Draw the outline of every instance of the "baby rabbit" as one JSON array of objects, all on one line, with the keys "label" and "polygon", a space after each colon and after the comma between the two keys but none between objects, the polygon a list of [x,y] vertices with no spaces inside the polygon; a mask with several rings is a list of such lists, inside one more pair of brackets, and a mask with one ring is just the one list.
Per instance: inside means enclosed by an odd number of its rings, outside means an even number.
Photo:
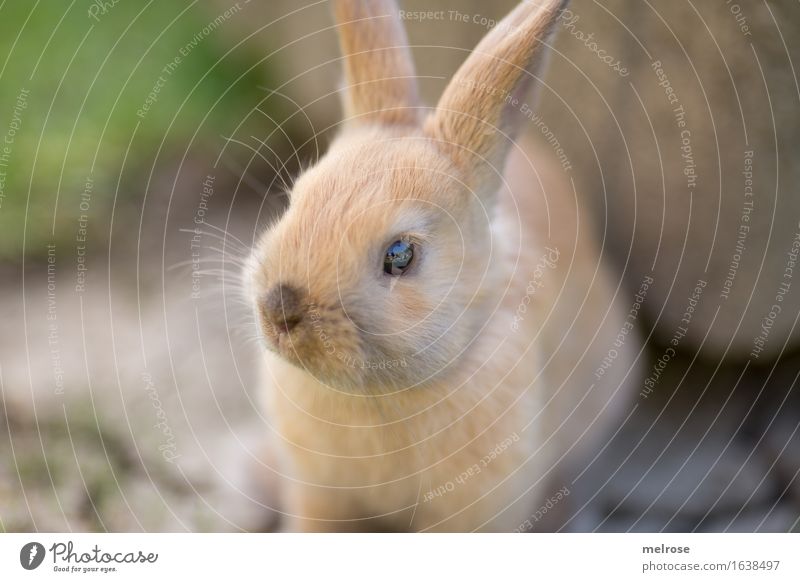
[{"label": "baby rabbit", "polygon": [[[562,0],[523,2],[483,40],[458,71],[433,111],[419,103],[414,70],[396,6],[389,0],[333,0],[345,68],[345,127],[322,159],[297,178],[285,216],[263,234],[250,257],[245,275],[266,347],[264,379],[278,473],[283,477],[282,510],[289,531],[511,531],[519,528],[554,493],[570,483],[558,480],[561,468],[587,444],[595,444],[625,402],[623,380],[630,372],[637,346],[625,323],[628,307],[617,306],[615,281],[607,272],[569,182],[549,165],[553,152],[518,139],[525,124],[526,99],[536,83]],[[613,348],[614,363],[598,375],[598,368]]]}]

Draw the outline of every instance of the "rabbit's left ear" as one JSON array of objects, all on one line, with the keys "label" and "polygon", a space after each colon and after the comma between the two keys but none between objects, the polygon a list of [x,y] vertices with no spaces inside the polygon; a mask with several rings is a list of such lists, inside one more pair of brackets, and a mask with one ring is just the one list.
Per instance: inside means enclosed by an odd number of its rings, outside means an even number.
[{"label": "rabbit's left ear", "polygon": [[567,0],[522,0],[521,4],[491,30],[464,62],[445,90],[436,109],[426,121],[425,132],[438,141],[465,174],[469,181],[478,173],[493,165],[497,173],[502,173],[506,153],[525,122],[520,111],[524,105],[531,105],[531,87],[539,77],[556,22]]},{"label": "rabbit's left ear", "polygon": [[420,117],[419,101],[415,72],[405,32],[399,20],[399,12],[393,0],[333,0],[333,8],[344,62],[345,80],[344,105],[346,118],[351,122],[359,122],[410,125],[419,123]]}]

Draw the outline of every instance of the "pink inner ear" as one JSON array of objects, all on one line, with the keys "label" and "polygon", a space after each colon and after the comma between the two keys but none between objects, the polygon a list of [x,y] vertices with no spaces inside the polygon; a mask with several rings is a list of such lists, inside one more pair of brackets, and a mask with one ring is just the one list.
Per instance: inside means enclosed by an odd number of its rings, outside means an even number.
[{"label": "pink inner ear", "polygon": [[502,116],[502,120],[505,131],[514,139],[518,136],[520,132],[524,127],[522,120],[523,115],[522,108],[525,104],[529,110],[536,110],[541,96],[541,88],[544,84],[540,77],[541,69],[535,73],[527,70],[523,75],[519,82],[511,93],[511,98],[510,102],[506,104]]},{"label": "pink inner ear", "polygon": [[521,115],[520,110],[521,106],[525,103],[525,99],[529,96],[533,79],[531,78],[530,73],[526,72],[511,93],[511,102],[506,104],[502,117],[503,123],[506,127],[513,125],[514,119],[517,115]]}]

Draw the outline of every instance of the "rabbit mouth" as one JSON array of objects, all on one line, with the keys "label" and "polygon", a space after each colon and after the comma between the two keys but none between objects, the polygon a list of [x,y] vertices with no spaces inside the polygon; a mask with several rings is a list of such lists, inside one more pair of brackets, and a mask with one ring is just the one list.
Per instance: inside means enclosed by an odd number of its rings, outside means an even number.
[{"label": "rabbit mouth", "polygon": [[302,316],[294,319],[282,318],[271,318],[262,314],[261,321],[262,335],[267,348],[290,362],[312,370],[331,370],[337,366],[354,367],[352,363],[361,360],[362,342],[359,333],[349,333],[345,323],[341,321],[332,308],[320,308],[312,304]]},{"label": "rabbit mouth", "polygon": [[302,343],[301,339],[302,335],[301,330],[297,329],[297,326],[292,326],[282,323],[265,322],[262,326],[262,335],[265,344],[268,349],[288,360],[296,360],[298,357],[298,350],[302,347]]},{"label": "rabbit mouth", "polygon": [[299,317],[289,318],[287,310],[282,309],[278,314],[261,309],[261,331],[265,347],[285,361],[301,369],[327,384],[344,389],[363,389],[366,383],[374,387],[404,384],[412,370],[411,357],[395,355],[382,343],[381,339],[365,332],[358,319],[354,319],[355,314],[344,312],[340,305],[315,303],[309,300],[304,306],[302,312],[294,311]]},{"label": "rabbit mouth", "polygon": [[388,357],[364,348],[363,339],[358,332],[349,333],[343,332],[333,337],[320,337],[320,333],[311,322],[303,322],[287,333],[273,325],[264,333],[268,349],[286,362],[304,371],[325,384],[340,390],[362,392],[369,386],[371,390],[404,389],[412,383],[409,374],[413,375],[411,358],[407,356]]}]

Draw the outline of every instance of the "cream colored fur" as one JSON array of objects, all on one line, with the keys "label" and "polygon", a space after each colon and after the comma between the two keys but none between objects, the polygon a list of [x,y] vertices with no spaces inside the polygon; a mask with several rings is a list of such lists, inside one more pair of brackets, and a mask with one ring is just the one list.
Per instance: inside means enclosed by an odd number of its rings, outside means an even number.
[{"label": "cream colored fur", "polygon": [[[300,531],[399,530],[426,531],[513,531],[562,486],[560,471],[588,445],[594,445],[618,415],[638,344],[631,335],[609,372],[596,382],[593,373],[619,333],[628,307],[615,298],[616,280],[601,263],[599,248],[570,185],[537,146],[515,135],[524,122],[503,96],[525,94],[535,82],[559,2],[523,3],[507,18],[505,28],[489,33],[457,74],[435,110],[426,116],[418,103],[405,38],[392,1],[334,1],[345,56],[347,125],[326,156],[297,180],[286,215],[262,236],[250,259],[246,277],[269,351],[265,355],[265,394],[277,467],[281,473],[286,530]],[[264,296],[281,284],[300,290],[304,319],[283,335],[261,307]],[[409,272],[396,278],[383,274],[381,263],[386,247],[401,236],[415,242],[416,254]]]}]

